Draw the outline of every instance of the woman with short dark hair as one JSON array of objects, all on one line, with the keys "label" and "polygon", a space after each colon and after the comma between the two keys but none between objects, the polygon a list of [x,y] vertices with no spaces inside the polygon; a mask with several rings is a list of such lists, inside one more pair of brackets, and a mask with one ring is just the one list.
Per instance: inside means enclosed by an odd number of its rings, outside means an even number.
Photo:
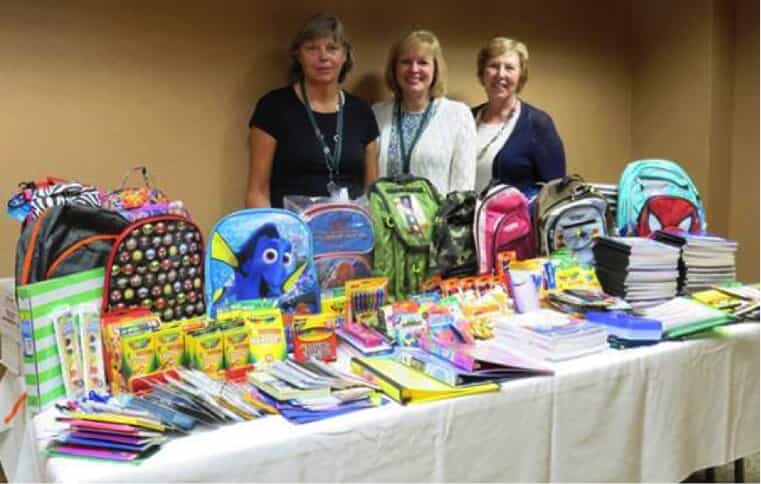
[{"label": "woman with short dark hair", "polygon": [[294,39],[290,52],[292,61],[290,85],[272,91],[260,98],[249,123],[251,134],[251,154],[246,207],[282,207],[285,195],[330,196],[347,195],[352,198],[358,197],[377,176],[378,128],[371,108],[365,101],[343,91],[340,86],[353,66],[353,51],[340,20],[334,16],[318,15],[308,21]]}]

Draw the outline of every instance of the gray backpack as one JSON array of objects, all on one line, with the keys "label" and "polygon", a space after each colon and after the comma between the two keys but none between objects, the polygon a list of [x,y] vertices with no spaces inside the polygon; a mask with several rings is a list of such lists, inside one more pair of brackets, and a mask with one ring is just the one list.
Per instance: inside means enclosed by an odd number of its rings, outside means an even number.
[{"label": "gray backpack", "polygon": [[537,232],[537,250],[542,255],[548,255],[564,247],[584,262],[590,262],[594,259],[591,251],[594,238],[608,234],[611,223],[606,198],[578,175],[573,175],[549,181],[541,189],[535,201],[534,219]]}]

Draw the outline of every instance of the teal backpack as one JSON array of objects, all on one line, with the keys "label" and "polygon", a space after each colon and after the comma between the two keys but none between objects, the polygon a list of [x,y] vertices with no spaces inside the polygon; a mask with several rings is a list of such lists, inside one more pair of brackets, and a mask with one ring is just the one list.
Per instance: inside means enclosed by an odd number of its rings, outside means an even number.
[{"label": "teal backpack", "polygon": [[641,236],[646,237],[658,230],[674,229],[692,233],[705,231],[706,227],[705,211],[697,188],[687,173],[676,163],[668,160],[648,159],[635,161],[628,164],[621,176],[618,187],[618,204],[616,212],[616,224],[619,234],[623,236]]},{"label": "teal backpack", "polygon": [[434,221],[440,205],[440,200],[436,189],[427,179],[408,175],[403,175],[398,177],[378,179],[369,189],[369,206],[375,234],[374,261],[374,274],[388,277],[388,288],[390,296],[395,300],[402,300],[409,294],[419,291],[422,282],[427,275],[429,263],[429,248],[432,242]]}]

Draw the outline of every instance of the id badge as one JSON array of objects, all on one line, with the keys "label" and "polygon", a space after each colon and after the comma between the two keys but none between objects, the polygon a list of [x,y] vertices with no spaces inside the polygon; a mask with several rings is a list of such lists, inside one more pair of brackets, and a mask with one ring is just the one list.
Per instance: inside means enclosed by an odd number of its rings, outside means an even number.
[{"label": "id badge", "polygon": [[340,186],[331,180],[327,185],[327,190],[330,195],[331,201],[349,201],[349,195],[347,187]]}]

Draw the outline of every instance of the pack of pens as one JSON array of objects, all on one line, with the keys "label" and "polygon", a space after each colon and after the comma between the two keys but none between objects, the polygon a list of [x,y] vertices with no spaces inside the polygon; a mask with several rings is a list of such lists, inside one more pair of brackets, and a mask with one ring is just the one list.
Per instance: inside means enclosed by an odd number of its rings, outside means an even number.
[{"label": "pack of pens", "polygon": [[345,303],[346,315],[343,325],[336,333],[346,342],[364,354],[371,354],[388,351],[392,348],[384,339],[383,334],[379,332],[380,323],[379,318],[379,309],[388,302],[388,279],[384,277],[349,280],[345,285]]}]

